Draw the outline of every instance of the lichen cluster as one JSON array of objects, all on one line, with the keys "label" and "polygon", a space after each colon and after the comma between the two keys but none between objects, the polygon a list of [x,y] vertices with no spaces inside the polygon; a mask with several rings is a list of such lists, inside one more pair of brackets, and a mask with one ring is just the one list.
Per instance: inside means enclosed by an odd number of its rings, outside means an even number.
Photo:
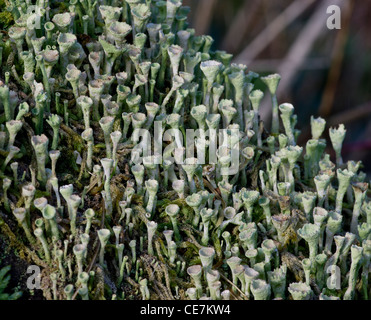
[{"label": "lichen cluster", "polygon": [[[243,65],[232,64],[232,55],[222,51],[211,51],[213,40],[210,36],[197,36],[187,22],[188,7],[182,5],[182,0],[105,0],[37,1],[37,11],[28,10],[34,3],[30,0],[11,0],[8,9],[15,21],[0,41],[1,82],[0,87],[1,123],[0,140],[2,200],[0,210],[0,228],[11,246],[28,262],[41,267],[41,288],[46,299],[255,299],[368,299],[370,292],[369,278],[371,251],[371,203],[367,195],[369,187],[359,161],[343,163],[341,149],[346,132],[343,125],[328,130],[337,161],[331,162],[326,140],[322,138],[326,125],[325,119],[311,118],[312,137],[303,148],[297,145],[296,116],[292,104],[278,104],[276,94],[280,79],[278,74],[261,77]],[[259,117],[259,109],[264,93],[254,87],[258,78],[264,83],[272,100],[272,126],[268,133]],[[164,140],[159,153],[147,155],[144,150],[155,148],[156,141],[149,141],[140,133],[146,130],[152,138],[159,123],[160,130],[174,129],[172,137]],[[216,132],[222,142],[216,152],[215,162],[211,158],[212,132]],[[188,129],[199,129],[192,146],[182,146]],[[238,168],[232,175],[229,170],[237,151]],[[202,156],[207,158],[204,164],[196,161]],[[187,155],[190,149],[197,158]]]}]

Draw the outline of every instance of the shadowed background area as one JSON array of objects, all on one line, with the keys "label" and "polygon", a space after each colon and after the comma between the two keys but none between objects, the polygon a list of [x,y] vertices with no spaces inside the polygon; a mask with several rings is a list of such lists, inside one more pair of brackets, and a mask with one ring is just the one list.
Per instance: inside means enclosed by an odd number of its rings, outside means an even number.
[{"label": "shadowed background area", "polygon": [[[303,145],[310,137],[310,115],[320,116],[326,119],[328,128],[344,122],[347,132],[343,147],[343,160],[363,160],[364,170],[371,179],[371,40],[371,25],[368,20],[371,15],[371,6],[364,2],[353,0],[278,0],[184,0],[184,4],[191,7],[190,20],[191,27],[195,28],[198,35],[210,34],[215,40],[212,48],[227,51],[234,54],[234,62],[246,64],[249,69],[262,75],[278,72],[282,77],[278,90],[279,103],[288,102],[294,104],[298,118],[298,128],[302,130],[299,143]],[[341,9],[341,30],[329,30],[326,26],[326,22],[330,15],[325,12],[330,5],[338,5]],[[261,111],[263,119],[269,123],[271,107],[268,93]],[[334,155],[330,143],[327,151]],[[266,90],[263,84],[258,84],[259,89]]]}]

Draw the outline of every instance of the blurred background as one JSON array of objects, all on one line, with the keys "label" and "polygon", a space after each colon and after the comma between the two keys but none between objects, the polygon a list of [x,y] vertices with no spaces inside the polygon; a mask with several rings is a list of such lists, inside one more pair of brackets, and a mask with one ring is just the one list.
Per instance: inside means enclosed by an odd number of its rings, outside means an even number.
[{"label": "blurred background", "polygon": [[[191,27],[195,28],[197,35],[208,34],[215,39],[213,49],[224,50],[234,54],[234,62],[246,64],[253,71],[263,75],[278,72],[282,77],[278,90],[278,103],[289,102],[294,105],[298,116],[298,127],[302,132],[299,143],[303,145],[310,137],[310,115],[325,117],[329,127],[344,123],[348,132],[343,147],[343,160],[362,160],[365,166],[363,170],[371,177],[371,2],[352,0],[199,0],[184,0],[183,4],[191,7],[189,18]],[[329,30],[325,24],[331,14],[326,14],[329,5],[338,5],[341,9],[341,30]],[[260,112],[264,120],[269,123],[271,106],[268,93]],[[327,152],[334,155],[329,141]],[[265,90],[264,84],[258,83],[259,89]]]}]

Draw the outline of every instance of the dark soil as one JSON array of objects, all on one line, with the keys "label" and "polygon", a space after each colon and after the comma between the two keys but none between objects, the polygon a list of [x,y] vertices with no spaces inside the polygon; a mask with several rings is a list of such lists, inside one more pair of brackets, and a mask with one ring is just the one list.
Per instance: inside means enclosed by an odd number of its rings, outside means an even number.
[{"label": "dark soil", "polygon": [[24,292],[20,300],[43,300],[42,290],[34,290],[31,293],[26,284],[28,276],[27,271],[29,264],[25,261],[19,258],[16,252],[9,245],[3,235],[0,235],[0,269],[8,265],[11,265],[10,273],[11,277],[10,282],[6,291],[8,293],[13,293],[14,289],[15,290]]}]

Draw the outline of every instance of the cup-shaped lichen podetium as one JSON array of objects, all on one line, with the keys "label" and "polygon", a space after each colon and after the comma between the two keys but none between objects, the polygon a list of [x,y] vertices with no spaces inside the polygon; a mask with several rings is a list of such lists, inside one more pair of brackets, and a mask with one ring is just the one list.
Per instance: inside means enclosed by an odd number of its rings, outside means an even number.
[{"label": "cup-shaped lichen podetium", "polygon": [[139,4],[136,6],[131,11],[131,12],[133,20],[135,33],[136,34],[143,32],[146,23],[151,15],[151,11],[149,7],[145,4]]},{"label": "cup-shaped lichen podetium", "polygon": [[360,266],[360,261],[363,255],[363,248],[352,244],[351,249],[351,265],[349,275],[348,289],[346,291],[344,295],[344,300],[350,300],[354,299],[356,283],[357,283],[357,277]]},{"label": "cup-shaped lichen podetium", "polygon": [[84,214],[86,218],[86,223],[85,234],[89,234],[92,221],[93,217],[94,219],[95,214],[94,210],[90,208],[86,210]]},{"label": "cup-shaped lichen podetium", "polygon": [[[206,278],[209,290],[210,290],[210,296],[212,300],[216,300],[220,299],[220,283],[219,278],[220,280],[220,275],[219,271],[215,270],[208,270],[206,274]],[[243,268],[244,267],[240,266],[242,269],[242,274],[243,272]]]},{"label": "cup-shaped lichen podetium", "polygon": [[110,138],[110,135],[113,129],[114,117],[107,116],[102,118],[99,121],[99,123],[102,129],[104,134],[104,138],[106,147],[106,157],[108,158],[112,158],[112,150]]},{"label": "cup-shaped lichen podetium", "polygon": [[81,74],[81,72],[79,69],[75,68],[70,68],[72,69],[69,69],[65,76],[67,81],[71,84],[74,96],[76,100],[79,96],[79,82]]},{"label": "cup-shaped lichen podetium", "polygon": [[317,194],[313,192],[307,191],[305,192],[304,192],[301,199],[304,212],[308,221],[309,222],[313,223],[313,209],[314,209],[317,198]]},{"label": "cup-shaped lichen podetium", "polygon": [[25,115],[29,112],[30,108],[29,104],[26,102],[22,102],[18,107],[18,113],[16,117],[16,120],[22,120]]},{"label": "cup-shaped lichen podetium", "polygon": [[27,223],[27,213],[25,208],[15,208],[13,211],[13,213],[17,220],[20,226],[22,226],[28,240],[31,244],[35,244],[36,241],[35,240],[31,233],[31,230],[28,224]]},{"label": "cup-shaped lichen podetium", "polygon": [[173,77],[179,74],[178,73],[178,72],[181,59],[183,55],[183,50],[180,46],[176,45],[171,45],[168,49],[168,53],[170,60],[172,69],[172,73]]},{"label": "cup-shaped lichen podetium", "polygon": [[315,258],[317,254],[318,250],[318,244],[320,233],[320,229],[318,225],[312,224],[306,224],[300,229],[298,229],[298,234],[308,242],[309,250],[309,257],[313,265],[315,262]]},{"label": "cup-shaped lichen podetium", "polygon": [[343,163],[341,153],[343,142],[345,138],[346,132],[345,128],[343,124],[340,124],[338,128],[330,128],[329,133],[332,144],[336,154],[336,163],[338,167],[342,165]]},{"label": "cup-shaped lichen podetium", "polygon": [[60,128],[62,121],[61,117],[56,114],[50,114],[49,118],[47,120],[48,124],[51,126],[53,131],[52,150],[56,150],[58,148]]},{"label": "cup-shaped lichen podetium", "polygon": [[66,286],[63,291],[64,291],[64,292],[66,296],[67,300],[72,300],[72,299],[74,292],[74,288],[72,284],[70,284]]},{"label": "cup-shaped lichen podetium", "polygon": [[144,170],[145,172],[144,166],[140,164],[137,164],[131,167],[131,171],[134,176],[136,182],[137,188],[137,193],[142,195],[144,176]]},{"label": "cup-shaped lichen podetium", "polygon": [[177,246],[175,242],[174,241],[170,241],[169,246],[168,244],[168,249],[169,259],[170,263],[174,264],[175,262],[176,257],[177,255],[177,251],[176,253]]},{"label": "cup-shaped lichen podetium", "polygon": [[98,230],[98,237],[100,241],[101,246],[100,251],[99,258],[99,262],[101,266],[104,266],[104,257],[105,247],[108,242],[110,235],[110,231],[107,229],[102,229]]},{"label": "cup-shaped lichen podetium", "polygon": [[100,75],[100,68],[101,64],[103,61],[104,53],[101,51],[95,52],[97,51],[92,51],[94,52],[90,52],[88,56],[88,59],[93,69],[94,73],[94,79],[97,79]]},{"label": "cup-shaped lichen podetium", "polygon": [[249,97],[254,113],[253,130],[256,136],[255,136],[258,144],[261,144],[261,135],[259,132],[259,116],[258,111],[259,113],[259,107],[264,96],[264,93],[260,90],[254,90],[250,93]]},{"label": "cup-shaped lichen podetium", "polygon": [[367,191],[369,188],[369,184],[367,183],[357,182],[359,183],[353,183],[352,185],[353,193],[354,191],[355,200],[353,208],[352,218],[351,222],[350,231],[354,234],[358,236],[358,227],[359,221],[358,223],[359,216],[361,213],[361,209],[365,199]]},{"label": "cup-shaped lichen podetium", "polygon": [[309,300],[311,297],[312,291],[309,285],[306,285],[308,284],[297,282],[299,283],[291,283],[288,288],[288,290],[292,296],[294,300]]},{"label": "cup-shaped lichen podetium", "polygon": [[268,275],[269,282],[271,285],[275,298],[285,299],[286,284],[286,281],[287,267],[284,263],[281,267],[267,273]]},{"label": "cup-shaped lichen podetium", "polygon": [[255,300],[269,300],[271,292],[271,288],[270,284],[265,281],[260,279],[255,279],[257,280],[253,280],[250,287]]},{"label": "cup-shaped lichen podetium", "polygon": [[198,227],[200,218],[200,208],[202,201],[202,197],[201,195],[197,193],[193,193],[193,194],[189,196],[185,199],[188,206],[192,207],[194,211],[194,215],[192,223],[192,225],[196,228]]},{"label": "cup-shaped lichen podetium", "polygon": [[198,128],[203,131],[201,131],[201,136],[203,135],[205,130],[206,130],[206,120],[205,122],[208,113],[207,108],[205,105],[200,105],[198,106],[194,106],[191,110],[191,115],[196,121],[198,125]]},{"label": "cup-shaped lichen podetium", "polygon": [[46,39],[45,36],[43,36],[39,38],[35,37],[31,39],[32,46],[35,54],[35,59],[37,55],[41,55],[40,54],[44,45]]},{"label": "cup-shaped lichen podetium", "polygon": [[111,171],[113,167],[114,162],[112,159],[108,158],[104,158],[100,160],[104,171],[104,183],[105,199],[107,211],[106,213],[109,218],[112,214],[112,205],[111,190],[110,186],[111,176]]},{"label": "cup-shaped lichen podetium", "polygon": [[55,14],[52,19],[52,21],[57,27],[61,33],[65,33],[73,31],[71,29],[73,21],[73,17],[71,13],[69,12],[65,12],[63,13]]},{"label": "cup-shaped lichen podetium", "polygon": [[17,134],[20,130],[21,129],[23,124],[22,121],[18,120],[11,120],[6,122],[6,127],[8,131],[9,135],[9,137],[7,149],[14,145],[14,142]]},{"label": "cup-shaped lichen podetium", "polygon": [[60,186],[59,191],[62,195],[67,204],[68,208],[68,212],[70,216],[71,214],[70,202],[69,199],[73,192],[73,185],[71,184],[68,185]]},{"label": "cup-shaped lichen podetium", "polygon": [[118,46],[122,47],[126,41],[126,36],[131,32],[132,28],[131,26],[124,22],[114,21],[114,22],[110,24],[107,30],[110,37],[112,37]]},{"label": "cup-shaped lichen podetium", "polygon": [[318,226],[320,231],[319,238],[319,250],[322,251],[323,247],[323,240],[325,228],[325,222],[328,217],[328,211],[325,209],[320,207],[316,207],[313,211],[313,216],[314,224]]},{"label": "cup-shaped lichen podetium", "polygon": [[59,51],[57,50],[43,50],[43,51],[39,53],[43,56],[47,77],[50,78],[52,73],[53,67],[54,66],[56,65],[59,59]]},{"label": "cup-shaped lichen podetium", "polygon": [[209,225],[214,212],[212,209],[208,208],[203,208],[200,212],[201,220],[202,218],[203,228],[203,235],[201,240],[201,244],[205,246],[208,244],[209,240]]},{"label": "cup-shaped lichen podetium", "polygon": [[68,62],[68,53],[71,48],[77,41],[77,39],[75,35],[71,33],[60,33],[57,40],[59,46],[60,54],[60,58],[62,67],[64,70],[67,66]]},{"label": "cup-shaped lichen podetium", "polygon": [[282,121],[285,129],[286,136],[288,137],[288,141],[289,145],[295,145],[295,140],[293,130],[292,121],[291,121],[294,110],[293,104],[285,103],[279,106],[279,111],[280,109]]},{"label": "cup-shaped lichen podetium", "polygon": [[175,91],[176,92],[184,83],[184,79],[181,77],[177,75],[174,75],[172,79],[172,86],[169,92],[163,100],[162,104],[161,105],[161,113],[167,113],[166,110],[166,106],[170,100],[170,99]]},{"label": "cup-shaped lichen podetium", "polygon": [[354,177],[354,173],[346,169],[343,170],[339,168],[337,171],[338,184],[338,188],[336,196],[336,207],[335,211],[341,214],[342,213],[343,201],[344,196],[347,191],[350,184],[351,179]]},{"label": "cup-shaped lichen podetium", "polygon": [[326,226],[326,235],[325,252],[331,253],[331,250],[333,242],[334,235],[340,231],[343,218],[343,216],[335,211],[330,211],[329,213],[329,217]]},{"label": "cup-shaped lichen podetium", "polygon": [[[234,271],[236,270],[236,267],[240,265],[242,260],[238,257],[237,256],[233,256],[226,260],[226,262],[230,269],[232,274],[232,280],[235,285],[237,285],[237,276]],[[236,290],[234,287],[233,291],[236,292]]]},{"label": "cup-shaped lichen podetium", "polygon": [[276,245],[272,239],[267,239],[262,242],[261,247],[265,256],[265,263],[270,265],[270,262],[272,258],[274,253],[276,253],[277,249]]},{"label": "cup-shaped lichen podetium", "polygon": [[71,233],[75,236],[77,232],[76,225],[77,212],[78,208],[81,203],[81,197],[77,195],[71,195],[68,199],[68,206],[70,209],[70,213],[69,211],[70,217],[69,215],[70,221]]},{"label": "cup-shaped lichen podetium", "polygon": [[274,74],[264,77],[260,78],[267,86],[271,95],[272,101],[272,134],[278,134],[279,132],[279,123],[278,106],[276,94],[277,88],[282,77],[278,74]]},{"label": "cup-shaped lichen podetium", "polygon": [[145,278],[139,281],[140,289],[142,295],[142,299],[145,300],[149,300],[150,298],[150,293],[148,287],[148,279]]},{"label": "cup-shaped lichen podetium", "polygon": [[228,127],[237,113],[237,109],[233,107],[234,103],[233,100],[227,99],[223,99],[219,102],[218,109],[220,113],[221,113],[223,122],[223,126],[224,128]]},{"label": "cup-shaped lichen podetium", "polygon": [[168,0],[170,1],[166,1],[166,10],[166,24],[170,26],[171,27],[173,23],[176,16],[176,14],[178,10],[181,6],[182,5],[182,1],[180,0]]},{"label": "cup-shaped lichen podetium", "polygon": [[46,205],[42,212],[44,219],[48,220],[51,228],[52,235],[58,240],[59,240],[59,234],[58,225],[56,219],[56,211],[55,207],[48,204],[49,205]]},{"label": "cup-shaped lichen podetium", "polygon": [[255,269],[248,267],[246,267],[244,272],[245,282],[245,288],[244,292],[247,297],[250,298],[251,284],[253,280],[258,279],[259,275],[259,274]]},{"label": "cup-shaped lichen podetium", "polygon": [[81,137],[87,142],[87,156],[86,163],[88,170],[90,170],[91,171],[93,167],[93,145],[94,141],[93,134],[93,130],[92,128],[88,128],[81,133]]},{"label": "cup-shaped lichen podetium", "polygon": [[223,232],[225,229],[229,224],[234,222],[233,219],[236,215],[236,209],[232,207],[226,207],[224,210],[224,218],[226,218],[222,222],[219,227],[220,232],[223,236]]},{"label": "cup-shaped lichen podetium", "polygon": [[312,115],[311,118],[311,129],[312,139],[317,140],[319,140],[324,131],[326,126],[326,122],[323,118],[319,117],[320,118],[314,118]]},{"label": "cup-shaped lichen podetium", "polygon": [[256,249],[257,240],[258,236],[258,231],[255,223],[253,222],[254,223],[242,224],[240,225],[241,231],[239,235],[240,240],[243,244],[242,245],[245,250],[249,250]]},{"label": "cup-shaped lichen podetium", "polygon": [[244,206],[246,210],[246,222],[251,222],[253,217],[252,217],[254,205],[258,200],[260,194],[258,191],[252,190],[245,190],[242,194],[242,199]]},{"label": "cup-shaped lichen podetium", "polygon": [[44,235],[43,231],[44,230],[40,228],[36,228],[34,231],[35,236],[39,239],[42,245],[44,251],[45,259],[47,263],[50,263],[50,253],[47,241]]},{"label": "cup-shaped lichen podetium", "polygon": [[199,164],[197,158],[186,158],[182,167],[187,175],[188,183],[190,188],[190,192],[192,193],[196,193],[197,192],[196,185],[194,180],[194,176],[197,168]]},{"label": "cup-shaped lichen podetium", "polygon": [[153,237],[157,229],[158,224],[154,221],[151,221],[147,223],[148,239],[148,254],[150,255],[154,255],[153,246]]},{"label": "cup-shaped lichen podetium", "polygon": [[33,147],[35,151],[37,163],[37,178],[39,182],[43,185],[47,184],[46,183],[47,178],[45,168],[45,163],[48,150],[47,151],[49,139],[43,134],[39,136],[34,136],[31,138],[31,142]]},{"label": "cup-shaped lichen podetium", "polygon": [[206,272],[212,268],[213,260],[215,256],[215,249],[211,247],[204,247],[199,250],[199,254],[201,261],[202,267],[203,265],[203,270]]},{"label": "cup-shaped lichen podetium", "polygon": [[105,5],[100,5],[99,8],[99,10],[103,19],[105,23],[106,28],[108,28],[113,22],[118,21],[122,12],[123,8],[121,7],[116,7]]},{"label": "cup-shaped lichen podetium", "polygon": [[183,144],[182,141],[182,134],[180,130],[179,130],[181,123],[181,115],[177,113],[171,113],[173,114],[169,114],[166,118],[166,122],[173,130],[174,128],[174,135],[175,143],[178,148],[181,148]]},{"label": "cup-shaped lichen podetium", "polygon": [[0,96],[4,111],[5,115],[5,120],[8,121],[12,120],[13,118],[13,111],[10,104],[10,95],[9,97],[10,92],[9,88],[7,85],[3,85],[3,82],[0,81]]},{"label": "cup-shaped lichen podetium", "polygon": [[327,194],[328,188],[330,184],[331,180],[331,178],[329,175],[325,174],[319,174],[321,175],[317,175],[314,179],[314,182],[316,186],[318,198],[318,206],[321,207],[322,207],[325,201]]},{"label": "cup-shaped lichen podetium", "polygon": [[222,63],[218,61],[212,60],[210,60],[201,62],[200,67],[203,73],[207,80],[207,90],[206,94],[204,98],[204,102],[207,107],[209,107],[211,91],[216,78],[220,71],[222,67]]},{"label": "cup-shaped lichen podetium", "polygon": [[328,259],[326,254],[324,253],[322,253],[317,255],[315,260],[316,262],[315,269],[316,267],[316,283],[321,291],[325,283],[325,273],[324,266],[325,264]]},{"label": "cup-shaped lichen podetium", "polygon": [[165,209],[166,214],[169,216],[172,223],[174,234],[175,240],[178,241],[180,240],[180,236],[178,227],[177,222],[178,215],[180,210],[179,206],[175,204],[169,204]]},{"label": "cup-shaped lichen podetium", "polygon": [[202,296],[202,285],[201,281],[202,273],[202,266],[200,265],[194,265],[189,267],[188,266],[187,271],[188,275],[193,279],[194,283],[195,283],[197,296],[198,298]]},{"label": "cup-shaped lichen podetium", "polygon": [[[132,124],[134,131],[133,129],[132,139],[133,141],[137,141],[139,137],[140,130],[146,122],[147,120],[147,118],[145,114],[140,112],[138,112],[131,115]],[[149,146],[147,145],[146,145],[147,147]]]},{"label": "cup-shaped lichen podetium", "polygon": [[73,247],[73,252],[75,256],[78,268],[78,274],[81,274],[83,271],[83,267],[84,259],[86,252],[86,246],[82,244],[78,244]]},{"label": "cup-shaped lichen podetium", "polygon": [[174,231],[172,230],[165,230],[164,229],[163,234],[165,237],[168,248],[170,243],[171,243],[173,234],[174,234]]},{"label": "cup-shaped lichen podetium", "polygon": [[28,30],[24,27],[13,26],[8,30],[8,34],[10,38],[10,39],[14,41],[16,45],[18,53],[19,57],[20,56],[21,52],[22,54],[24,41],[26,34],[26,30]]},{"label": "cup-shaped lichen podetium", "polygon": [[125,50],[124,48],[121,48],[114,45],[108,42],[101,37],[98,38],[100,39],[98,39],[102,46],[105,53],[105,62],[103,68],[103,73],[106,75],[111,75],[112,69],[116,60]]},{"label": "cup-shaped lichen podetium", "polygon": [[147,129],[151,128],[152,125],[156,115],[160,109],[160,106],[157,104],[153,102],[147,102],[145,105],[145,106],[147,113],[147,121],[145,125],[146,130]]},{"label": "cup-shaped lichen podetium", "polygon": [[118,130],[111,133],[110,136],[112,143],[113,147],[112,152],[114,163],[113,168],[113,172],[115,173],[119,173],[119,169],[117,165],[117,151],[119,143],[121,139],[122,135],[121,131],[118,131]]},{"label": "cup-shaped lichen podetium", "polygon": [[147,217],[150,217],[156,205],[157,200],[157,196],[156,196],[159,186],[159,184],[157,180],[151,179],[152,180],[147,180],[145,181],[145,185],[148,195],[148,200],[146,208],[147,213]]}]

